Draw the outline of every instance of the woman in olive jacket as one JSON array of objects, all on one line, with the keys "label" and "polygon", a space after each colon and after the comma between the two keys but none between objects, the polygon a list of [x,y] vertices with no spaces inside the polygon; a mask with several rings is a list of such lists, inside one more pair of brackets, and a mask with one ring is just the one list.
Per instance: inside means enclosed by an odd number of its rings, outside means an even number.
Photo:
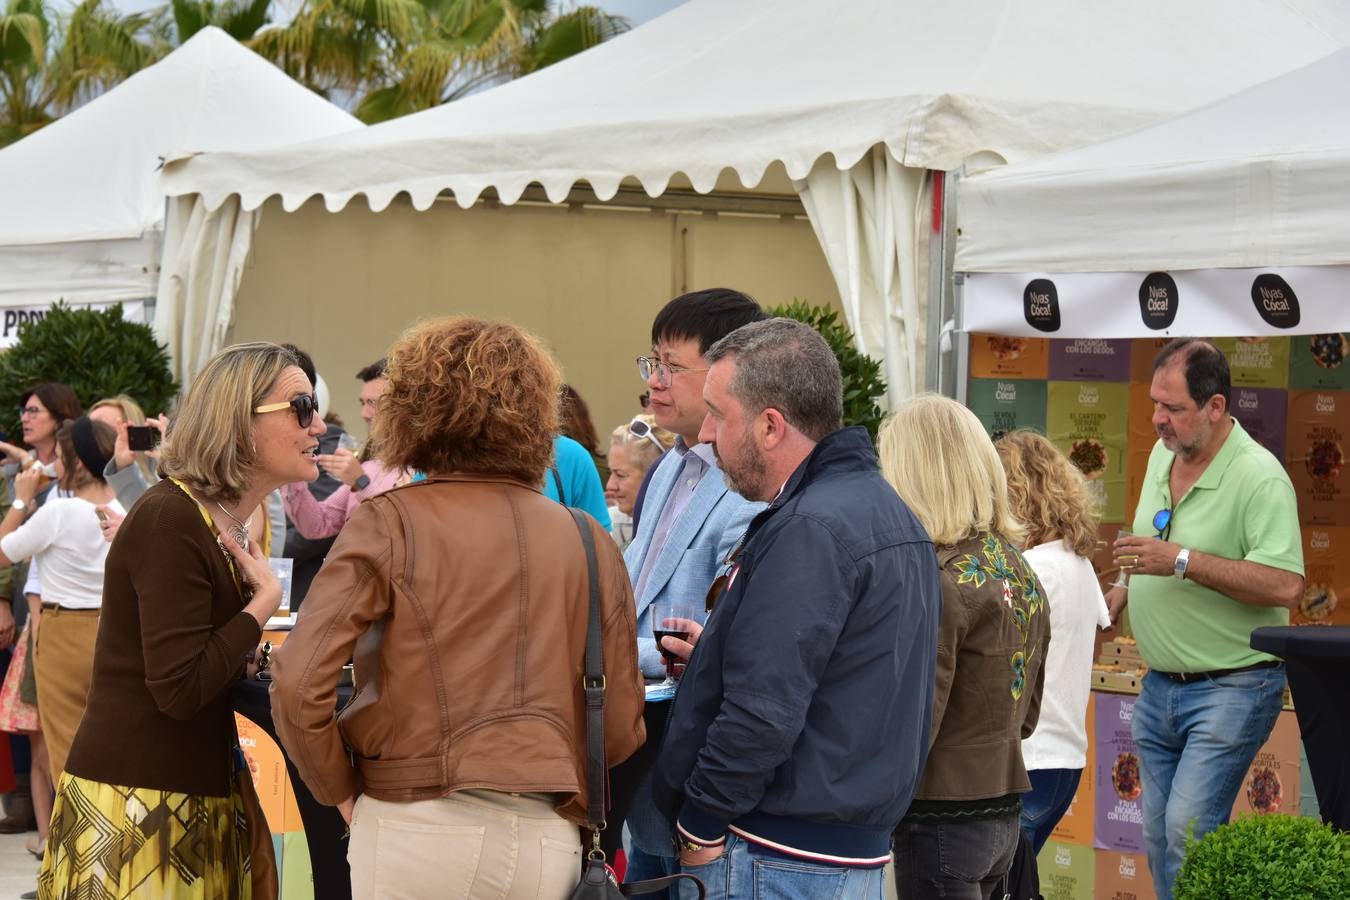
[{"label": "woman in olive jacket", "polygon": [[[536,341],[509,325],[454,318],[417,325],[393,347],[374,439],[386,466],[423,472],[428,478],[366,500],[352,514],[310,589],[294,630],[273,657],[273,713],[279,736],[316,799],[337,806],[350,823],[349,859],[355,896],[566,898],[577,885],[582,857],[577,825],[586,819],[585,714],[582,676],[589,610],[588,568],[581,535],[570,511],[540,493],[559,419],[560,377],[557,366]],[[610,766],[630,756],[644,740],[643,684],[636,658],[635,608],[622,556],[604,528],[585,516],[597,554],[606,693],[604,744]],[[356,695],[335,719],[333,712],[339,671],[349,658],[355,662]]]},{"label": "woman in olive jacket", "polygon": [[925,394],[900,407],[882,430],[880,443],[883,474],[924,524],[935,544],[943,599],[939,628],[936,686],[930,751],[916,797],[895,833],[894,852],[899,897],[986,898],[1007,876],[1019,838],[1020,795],[1031,788],[1021,753],[1021,741],[1031,734],[1037,722],[1050,634],[1047,601],[1033,571],[1013,545],[1022,537],[1022,527],[1011,517],[1005,473],[992,443],[974,413],[949,398]]}]

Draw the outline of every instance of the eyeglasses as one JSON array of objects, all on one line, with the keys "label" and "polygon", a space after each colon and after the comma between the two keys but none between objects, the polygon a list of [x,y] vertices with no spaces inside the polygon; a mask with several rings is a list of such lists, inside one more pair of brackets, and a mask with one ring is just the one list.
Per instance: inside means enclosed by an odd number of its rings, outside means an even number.
[{"label": "eyeglasses", "polygon": [[1158,533],[1157,537],[1164,541],[1168,540],[1173,517],[1173,511],[1169,508],[1164,508],[1157,511],[1154,516],[1152,522],[1152,526]]},{"label": "eyeglasses", "polygon": [[283,410],[289,408],[294,411],[300,428],[308,428],[312,422],[318,405],[316,394],[298,396],[290,401],[259,406],[254,409],[255,413],[259,414]]},{"label": "eyeglasses", "polygon": [[43,408],[35,406],[26,406],[19,409],[20,418],[27,417],[36,417],[45,411]]},{"label": "eyeglasses", "polygon": [[649,441],[664,453],[667,449],[655,435],[652,429],[646,422],[639,418],[636,418],[630,421],[628,428],[629,433],[635,437],[640,439]]},{"label": "eyeglasses", "polygon": [[639,356],[636,360],[640,377],[647,382],[655,371],[659,387],[669,388],[673,381],[674,377],[680,374],[708,372],[708,368],[694,369],[666,363],[659,360]]}]

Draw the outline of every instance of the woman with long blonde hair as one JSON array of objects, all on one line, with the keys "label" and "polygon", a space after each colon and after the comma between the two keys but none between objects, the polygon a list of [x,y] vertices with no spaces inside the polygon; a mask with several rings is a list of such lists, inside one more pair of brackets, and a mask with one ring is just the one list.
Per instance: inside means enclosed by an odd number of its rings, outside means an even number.
[{"label": "woman with long blonde hair", "polygon": [[1033,789],[1022,798],[1021,826],[1037,854],[1073,798],[1087,757],[1086,715],[1096,628],[1110,622],[1099,581],[1090,560],[1097,544],[1097,511],[1083,475],[1047,438],[1029,430],[1015,430],[1000,437],[994,444],[1006,472],[1012,511],[1027,530],[1022,552],[1038,576],[1049,603],[1052,640],[1045,663],[1047,687],[1042,698],[1040,720],[1035,732],[1022,743],[1023,758]]},{"label": "woman with long blonde hair", "polygon": [[1038,579],[1016,548],[1024,531],[1012,514],[1005,475],[991,441],[973,413],[951,399],[932,394],[916,397],[899,407],[883,427],[880,438],[881,472],[920,519],[933,541],[942,590],[933,721],[928,757],[916,796],[895,833],[894,848],[897,886],[900,897],[985,898],[1006,882],[1019,839],[1019,797],[1031,788],[1023,763],[1020,742],[1036,728],[1050,631],[1045,599]]}]

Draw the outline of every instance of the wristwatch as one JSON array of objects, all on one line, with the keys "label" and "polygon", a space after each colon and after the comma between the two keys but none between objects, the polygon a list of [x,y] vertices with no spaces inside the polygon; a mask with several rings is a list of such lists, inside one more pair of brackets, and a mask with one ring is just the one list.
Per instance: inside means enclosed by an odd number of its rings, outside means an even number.
[{"label": "wristwatch", "polygon": [[1174,562],[1174,568],[1173,573],[1176,578],[1180,580],[1185,580],[1189,559],[1189,549],[1182,548],[1179,552]]},{"label": "wristwatch", "polygon": [[355,481],[353,485],[353,490],[358,491],[362,491],[369,487],[370,483],[370,479],[367,474],[363,473]]},{"label": "wristwatch", "polygon": [[26,512],[27,504],[22,498],[15,498],[12,503],[12,508],[16,509],[22,512]]}]

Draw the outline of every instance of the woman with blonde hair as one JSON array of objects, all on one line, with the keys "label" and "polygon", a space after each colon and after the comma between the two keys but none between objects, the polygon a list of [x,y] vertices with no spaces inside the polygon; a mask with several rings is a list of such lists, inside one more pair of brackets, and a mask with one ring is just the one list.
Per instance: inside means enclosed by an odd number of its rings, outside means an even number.
[{"label": "woman with blonde hair", "polygon": [[[558,428],[561,378],[557,365],[536,340],[510,325],[448,318],[414,326],[392,347],[374,438],[386,466],[423,472],[427,478],[368,499],[354,511],[329,554],[273,667],[273,711],[279,737],[317,800],[336,807],[349,822],[352,895],[563,900],[575,889],[582,867],[578,828],[587,814],[586,723],[582,676],[592,586],[583,534],[595,547],[606,692],[603,741],[610,766],[621,762],[643,743],[643,683],[637,664],[634,602],[622,557],[598,521],[566,509],[540,492]],[[335,717],[335,688],[347,660],[354,659],[356,698]]]},{"label": "woman with blonde hair", "polygon": [[148,418],[135,400],[125,393],[96,401],[90,408],[89,415],[92,420],[105,422],[116,431],[116,439],[113,456],[104,472],[105,479],[116,493],[119,503],[129,510],[149,487],[159,480],[157,469],[158,451],[132,451],[128,435],[128,426],[153,428],[162,435],[167,429],[167,417]]},{"label": "woman with blonde hair", "polygon": [[638,493],[648,470],[674,445],[676,435],[656,425],[651,414],[640,414],[627,423],[612,430],[608,457],[609,477],[605,485],[605,496],[610,508],[610,519],[613,525],[612,535],[622,550],[633,538],[632,515]]},{"label": "woman with blonde hair", "polygon": [[975,415],[955,401],[936,395],[921,395],[901,405],[884,425],[879,439],[882,473],[924,524],[935,546],[943,598],[939,632],[934,714],[928,757],[916,796],[895,834],[894,849],[898,895],[905,899],[937,896],[983,900],[1006,880],[1019,839],[1019,796],[1031,788],[1022,760],[1021,741],[1036,728],[1050,631],[1045,598],[1037,578],[1015,547],[1024,531],[1012,514],[1004,471],[992,443]]},{"label": "woman with blonde hair", "polygon": [[276,887],[270,835],[247,824],[261,822],[248,771],[238,748],[229,690],[245,675],[265,623],[279,606],[282,591],[258,541],[248,539],[251,523],[263,498],[284,483],[317,478],[317,437],[324,429],[310,382],[291,353],[273,343],[230,346],[212,357],[193,381],[160,455],[161,481],[149,489],[123,521],[107,555],[102,608],[89,701],[57,789],[56,808],[39,884],[41,897],[247,898]]},{"label": "woman with blonde hair", "polygon": [[1021,825],[1037,854],[1073,798],[1086,760],[1087,739],[1086,720],[1096,628],[1111,622],[1098,579],[1090,560],[1097,546],[1097,512],[1083,475],[1047,438],[1032,431],[1018,430],[1004,434],[994,444],[1007,475],[1009,495],[1013,512],[1026,529],[1023,551],[1041,583],[1049,605],[1052,640],[1045,663],[1046,684],[1037,731],[1022,743],[1023,760],[1033,789],[1023,797]]}]

